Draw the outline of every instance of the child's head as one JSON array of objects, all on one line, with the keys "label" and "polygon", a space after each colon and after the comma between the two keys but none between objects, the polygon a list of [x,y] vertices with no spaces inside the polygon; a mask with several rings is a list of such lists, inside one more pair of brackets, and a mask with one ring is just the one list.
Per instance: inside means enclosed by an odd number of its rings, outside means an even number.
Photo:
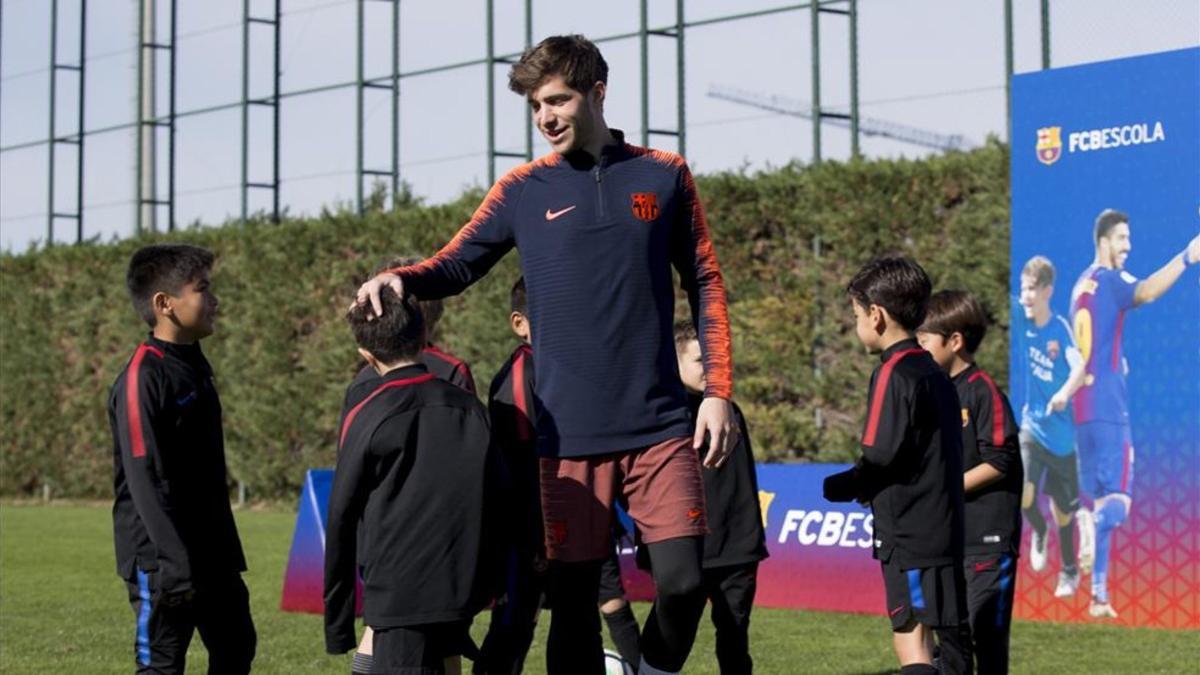
[{"label": "child's head", "polygon": [[937,363],[946,371],[950,371],[956,358],[967,363],[971,362],[985,335],[990,319],[982,304],[969,292],[961,290],[944,290],[933,294],[929,301],[924,323],[918,328],[917,335],[921,346],[929,352]]},{"label": "child's head", "polygon": [[153,329],[161,327],[170,331],[171,336],[187,343],[213,334],[218,301],[211,290],[209,275],[215,258],[213,253],[203,248],[184,244],[156,244],[139,248],[131,258],[127,272],[126,283],[135,311]]},{"label": "child's head", "polygon": [[1049,304],[1053,291],[1053,285],[1055,277],[1055,268],[1049,259],[1039,255],[1029,259],[1023,267],[1020,279],[1020,294],[1019,299],[1027,318],[1033,318],[1037,313],[1049,312]]},{"label": "child's head", "polygon": [[681,380],[687,390],[692,393],[701,393],[705,390],[706,382],[705,373],[701,350],[695,326],[691,320],[680,320],[674,324],[674,337],[679,371]]},{"label": "child's head", "polygon": [[[444,313],[444,302],[441,298],[432,300],[422,300],[418,301],[425,325],[426,338],[428,342],[433,342],[438,338],[437,328]],[[373,272],[373,277],[388,270],[415,265],[423,261],[423,258],[416,256],[399,256],[390,259]]]},{"label": "child's head", "polygon": [[930,279],[921,266],[909,257],[891,255],[875,258],[860,269],[848,284],[847,291],[851,298],[856,318],[856,333],[861,342],[872,352],[884,350],[891,338],[911,333],[923,322],[932,286]]},{"label": "child's head", "polygon": [[513,331],[523,342],[531,342],[531,329],[527,312],[527,301],[525,281],[523,275],[513,284],[510,295],[510,326]]},{"label": "child's head", "polygon": [[383,308],[383,315],[376,318],[369,304],[356,305],[347,314],[347,319],[355,338],[360,353],[367,362],[378,371],[397,364],[414,361],[426,344],[425,322],[418,301],[409,293],[402,298],[387,286],[381,290],[380,300]]}]

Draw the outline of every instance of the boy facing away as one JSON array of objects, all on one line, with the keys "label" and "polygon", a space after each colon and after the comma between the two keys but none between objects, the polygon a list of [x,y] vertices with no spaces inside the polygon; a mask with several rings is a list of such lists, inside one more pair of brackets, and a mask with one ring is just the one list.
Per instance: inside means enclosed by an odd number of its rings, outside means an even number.
[{"label": "boy facing away", "polygon": [[963,649],[942,654],[943,672],[970,673],[971,665],[969,638],[965,638],[967,611],[963,569],[963,491],[960,405],[953,385],[928,353],[920,348],[913,333],[924,319],[932,284],[915,260],[890,255],[872,260],[847,285],[856,319],[856,335],[869,352],[880,355],[881,363],[872,373],[868,394],[868,413],[861,444],[862,455],[852,469],[825,479],[826,499],[870,503],[874,519],[874,557],[880,561],[895,649],[903,675],[933,675],[933,633],[944,643],[963,644]]},{"label": "boy facing away", "polygon": [[[330,498],[325,559],[326,649],[333,654],[354,649],[355,581],[362,566],[364,623],[373,629],[373,672],[445,672],[445,660],[464,652],[471,620],[492,595],[491,571],[496,565],[490,540],[499,525],[488,516],[497,510],[498,463],[490,444],[486,411],[473,395],[432,375],[417,359],[427,336],[416,300],[384,291],[385,314],[369,321],[366,308],[356,307],[347,316],[361,355],[381,378],[374,390],[346,413],[340,426],[338,460]],[[356,533],[361,523],[367,534],[360,546]]]},{"label": "boy facing away", "polygon": [[137,622],[135,657],[137,673],[182,673],[193,632],[197,629],[209,652],[209,673],[232,674],[249,673],[256,647],[256,633],[250,614],[248,592],[239,574],[247,568],[229,501],[220,404],[211,369],[198,342],[213,333],[218,303],[208,278],[215,256],[208,250],[179,243],[144,246],[132,256],[126,279],[134,309],[153,330],[115,381],[107,406],[114,443],[114,535],[118,576],[125,580]]},{"label": "boy facing away", "polygon": [[983,340],[989,320],[985,310],[975,297],[965,291],[945,290],[931,296],[925,320],[917,332],[919,342],[953,381],[961,404],[965,506],[965,573],[973,649],[980,674],[1007,673],[1009,644],[1021,523],[1021,500],[1023,473],[1016,423],[1007,397],[975,362],[974,356]]},{"label": "boy facing away", "polygon": [[[704,538],[704,555],[702,563],[702,584],[706,598],[711,602],[711,619],[716,631],[715,649],[720,672],[724,675],[750,674],[754,668],[749,649],[749,625],[756,589],[757,570],[760,561],[768,557],[759,498],[753,451],[745,418],[735,402],[733,412],[740,433],[727,462],[719,467],[702,471],[709,531]],[[705,387],[705,376],[700,345],[694,323],[685,320],[675,323],[674,333],[681,380],[688,393],[689,406],[694,415],[700,405]]]},{"label": "boy facing away", "polygon": [[[417,358],[434,376],[474,394],[477,389],[468,363],[435,345],[439,334],[438,327],[444,312],[444,300],[420,300],[418,304],[425,325],[426,341]],[[355,406],[372,393],[381,382],[379,374],[368,364],[364,364],[359,370],[345,392],[340,420]],[[372,671],[372,652],[373,636],[370,626],[366,626],[354,655],[352,666],[352,675],[366,675]],[[377,272],[394,267],[413,264],[422,259],[414,257],[398,257],[388,260]],[[457,656],[447,662],[447,670],[455,671],[461,667]],[[365,535],[365,530],[359,529],[360,547]]]}]

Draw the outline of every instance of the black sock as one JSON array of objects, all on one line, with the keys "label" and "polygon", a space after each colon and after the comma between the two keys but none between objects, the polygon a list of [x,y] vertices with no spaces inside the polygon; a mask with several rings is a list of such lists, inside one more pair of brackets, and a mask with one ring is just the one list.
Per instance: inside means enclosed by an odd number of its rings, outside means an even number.
[{"label": "black sock", "polygon": [[1047,530],[1047,523],[1035,499],[1033,504],[1030,508],[1021,510],[1022,512],[1035,533],[1040,537],[1045,537]]},{"label": "black sock", "polygon": [[611,638],[616,647],[618,652],[625,661],[635,666],[640,663],[639,634],[639,626],[630,606],[627,604],[620,609],[611,613],[602,613]]},{"label": "black sock", "polygon": [[1058,532],[1063,571],[1073,574],[1077,572],[1074,523],[1070,520],[1067,525],[1058,527]]},{"label": "black sock", "polygon": [[938,675],[938,669],[929,664],[911,664],[903,666],[900,671],[901,675]]},{"label": "black sock", "polygon": [[353,657],[351,675],[370,675],[373,665],[373,655],[361,653],[356,651]]}]

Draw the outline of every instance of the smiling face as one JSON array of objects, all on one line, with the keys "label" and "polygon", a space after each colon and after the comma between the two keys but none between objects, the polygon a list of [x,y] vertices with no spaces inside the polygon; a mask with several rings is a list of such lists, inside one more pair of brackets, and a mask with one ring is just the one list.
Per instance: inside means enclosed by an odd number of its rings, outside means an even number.
[{"label": "smiling face", "polygon": [[1023,308],[1026,318],[1033,318],[1039,314],[1049,312],[1049,303],[1053,293],[1053,285],[1039,285],[1036,277],[1032,275],[1022,274],[1020,280],[1020,290],[1019,301]]},{"label": "smiling face", "polygon": [[1097,245],[1100,262],[1104,266],[1120,270],[1124,269],[1125,263],[1132,248],[1130,229],[1128,223],[1122,222],[1113,226],[1105,236],[1099,238]]},{"label": "smiling face", "polygon": [[556,153],[566,154],[579,149],[586,149],[595,144],[599,130],[603,128],[602,110],[605,91],[604,82],[597,82],[587,95],[570,87],[561,75],[551,75],[527,96],[535,125]]}]

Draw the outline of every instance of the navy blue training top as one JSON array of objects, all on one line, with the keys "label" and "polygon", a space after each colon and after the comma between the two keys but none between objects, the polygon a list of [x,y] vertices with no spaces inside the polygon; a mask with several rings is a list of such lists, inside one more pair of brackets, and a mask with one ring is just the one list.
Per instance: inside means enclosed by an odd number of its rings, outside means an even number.
[{"label": "navy blue training top", "polygon": [[598,161],[586,152],[548,155],[510,171],[493,186],[469,222],[436,255],[418,264],[392,270],[419,299],[435,299],[459,293],[479,279],[515,245],[519,250],[527,288],[534,357],[538,370],[535,398],[539,454],[550,457],[578,457],[624,451],[691,434],[686,396],[679,378],[673,338],[674,290],[671,268],[677,269],[697,324],[707,379],[706,397],[732,397],[732,357],[724,286],[692,175],[680,155],[631,145],[614,129],[616,144],[605,147]]}]

